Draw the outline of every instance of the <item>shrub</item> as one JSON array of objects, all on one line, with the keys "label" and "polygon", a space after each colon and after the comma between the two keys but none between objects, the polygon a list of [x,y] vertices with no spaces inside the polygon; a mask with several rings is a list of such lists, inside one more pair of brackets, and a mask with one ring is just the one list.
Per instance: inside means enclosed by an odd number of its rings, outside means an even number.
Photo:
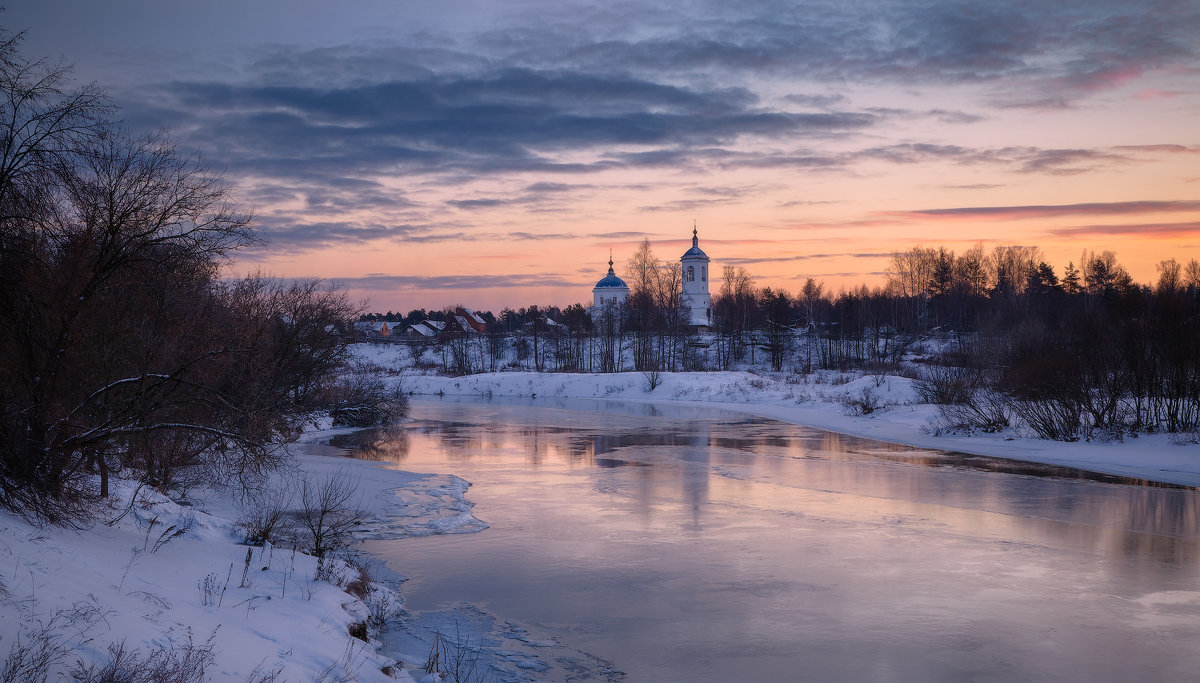
[{"label": "shrub", "polygon": [[842,404],[847,407],[851,415],[863,416],[871,414],[884,407],[883,401],[876,395],[871,387],[863,387],[857,396],[848,393],[843,396],[841,400]]},{"label": "shrub", "polygon": [[365,621],[353,622],[349,627],[349,635],[365,642],[370,642],[370,641],[367,629],[367,624]]},{"label": "shrub", "polygon": [[317,558],[325,558],[328,553],[347,547],[351,543],[353,530],[364,520],[365,513],[357,507],[358,492],[356,482],[349,479],[345,470],[339,470],[333,474],[316,480],[302,480],[300,497],[299,524],[307,534],[308,550]]},{"label": "shrub", "polygon": [[929,365],[920,371],[914,381],[914,388],[922,403],[942,405],[957,405],[966,404],[971,401],[976,390],[981,386],[983,378],[981,372],[977,369],[940,365]]},{"label": "shrub", "polygon": [[408,415],[408,399],[399,388],[388,390],[384,382],[376,376],[362,373],[357,373],[350,376],[331,390],[330,399],[330,412],[334,426],[365,427],[385,425]]},{"label": "shrub", "polygon": [[276,542],[282,530],[292,503],[291,492],[285,489],[264,489],[246,496],[242,507],[239,511],[236,524],[245,534],[244,543],[259,547],[268,542]]},{"label": "shrub", "polygon": [[989,388],[980,388],[973,391],[963,401],[940,405],[941,427],[949,431],[964,431],[968,433],[978,430],[987,433],[996,433],[1010,426],[1012,413],[1011,399],[997,391]]},{"label": "shrub", "polygon": [[658,370],[650,370],[643,372],[644,387],[646,392],[653,392],[662,382],[662,373]]},{"label": "shrub", "polygon": [[355,573],[348,581],[343,589],[349,594],[361,600],[365,600],[371,589],[371,578],[366,568],[356,564],[352,564],[351,567]]},{"label": "shrub", "polygon": [[71,671],[71,676],[80,683],[203,683],[207,669],[215,660],[214,646],[215,630],[206,643],[199,645],[193,643],[190,631],[183,645],[162,646],[146,654],[126,650],[124,641],[108,645],[109,661],[101,667],[96,662],[85,666],[81,660]]},{"label": "shrub", "polygon": [[1054,397],[1042,399],[1019,399],[1012,402],[1013,412],[1041,438],[1071,442],[1078,441],[1084,429],[1082,424],[1083,414],[1079,403],[1068,398]]}]

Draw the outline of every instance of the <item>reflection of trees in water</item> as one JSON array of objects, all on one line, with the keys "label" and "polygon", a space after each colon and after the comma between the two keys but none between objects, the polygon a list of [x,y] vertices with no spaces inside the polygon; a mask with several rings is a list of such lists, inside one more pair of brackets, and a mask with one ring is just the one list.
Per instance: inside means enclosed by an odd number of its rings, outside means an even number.
[{"label": "reflection of trees in water", "polygon": [[484,436],[488,434],[488,426],[472,422],[448,421],[442,422],[430,421],[422,423],[413,429],[422,434],[430,436],[451,461],[470,460],[475,456],[485,452]]},{"label": "reflection of trees in water", "polygon": [[1200,559],[1200,501],[1195,491],[1167,490],[1151,487],[1139,487],[1131,490],[1126,510],[1130,527],[1138,532],[1126,534],[1121,540],[1123,550],[1126,554],[1152,558],[1159,562],[1174,564],[1196,564]]},{"label": "reflection of trees in water", "polygon": [[406,430],[397,425],[383,427],[337,436],[330,440],[331,445],[350,449],[354,457],[365,460],[400,464],[407,459],[411,446],[409,434]]},{"label": "reflection of trees in water", "polygon": [[[906,454],[874,449],[868,453],[826,451],[819,458],[801,463],[804,485],[870,500],[893,501],[885,506],[893,511],[914,503],[913,514],[926,515],[924,506],[931,504],[946,509],[947,520],[953,519],[982,533],[994,528],[998,533],[1056,547],[1080,549],[1099,558],[1126,557],[1150,561],[1104,565],[1111,571],[1157,572],[1165,566],[1193,566],[1200,574],[1200,492],[1192,488],[1143,486],[1128,480],[1063,468],[957,454],[913,450]],[[826,438],[826,448],[841,441],[835,434]]]},{"label": "reflection of trees in water", "polygon": [[[503,451],[520,453],[529,467],[552,463],[610,471],[619,468],[635,483],[635,496],[652,515],[654,502],[667,490],[680,491],[698,520],[710,498],[714,465],[744,466],[752,478],[803,490],[820,489],[831,493],[891,501],[888,507],[938,505],[961,524],[984,524],[1041,543],[1078,549],[1100,558],[1124,556],[1147,559],[1151,562],[1121,563],[1119,571],[1159,571],[1163,566],[1200,566],[1200,494],[1196,490],[1129,485],[1131,480],[1045,465],[919,449],[775,423],[698,420],[664,420],[660,428],[611,422],[604,414],[595,414],[592,426],[576,415],[579,426],[538,425],[527,420],[480,420],[422,421],[391,432],[374,432],[357,444],[361,458],[402,463],[409,451],[409,434],[427,435],[451,462],[496,456]],[[834,505],[847,505],[849,497]]]}]

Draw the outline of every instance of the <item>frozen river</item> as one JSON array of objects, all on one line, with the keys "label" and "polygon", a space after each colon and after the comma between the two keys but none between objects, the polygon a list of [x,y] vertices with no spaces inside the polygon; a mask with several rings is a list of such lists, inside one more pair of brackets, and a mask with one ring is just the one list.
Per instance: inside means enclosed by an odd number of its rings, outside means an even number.
[{"label": "frozen river", "polygon": [[[487,620],[502,637],[491,646],[526,645],[523,652],[507,652],[508,671],[530,671],[530,680],[605,679],[606,660],[629,681],[1059,681],[1195,680],[1200,664],[1200,495],[1191,489],[1150,486],[1072,471],[898,446],[713,410],[599,402],[529,405],[446,401],[413,402],[413,421],[382,441],[363,434],[361,454],[412,471],[456,474],[474,483],[467,496],[490,528],[480,533],[374,542],[367,549],[410,578],[403,589],[411,611]],[[594,655],[593,661],[559,656],[550,641]]]}]

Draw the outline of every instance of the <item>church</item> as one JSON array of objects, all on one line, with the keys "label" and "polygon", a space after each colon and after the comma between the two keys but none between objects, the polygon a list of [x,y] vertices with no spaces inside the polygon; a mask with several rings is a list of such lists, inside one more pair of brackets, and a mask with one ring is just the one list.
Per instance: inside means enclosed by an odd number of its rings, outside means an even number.
[{"label": "church", "polygon": [[[688,312],[688,325],[695,327],[709,327],[712,321],[711,297],[709,289],[710,258],[698,245],[698,231],[694,226],[693,231],[692,246],[680,258],[682,280],[681,303]],[[630,291],[628,285],[614,273],[612,257],[610,252],[609,268],[606,276],[597,282],[593,290],[593,310],[599,310],[607,306],[617,306],[626,304]]]}]

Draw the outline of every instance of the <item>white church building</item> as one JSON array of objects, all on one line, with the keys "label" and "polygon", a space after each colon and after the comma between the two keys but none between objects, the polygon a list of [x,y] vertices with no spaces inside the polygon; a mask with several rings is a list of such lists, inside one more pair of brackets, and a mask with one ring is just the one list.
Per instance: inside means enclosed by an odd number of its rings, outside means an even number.
[{"label": "white church building", "polygon": [[[707,327],[711,325],[712,319],[711,296],[709,290],[710,257],[698,247],[698,232],[694,226],[692,245],[680,258],[682,279],[681,303],[688,312],[688,326]],[[593,310],[600,310],[609,305],[625,305],[631,289],[614,271],[611,253],[607,275],[597,282],[593,290]]]},{"label": "white church building", "polygon": [[682,255],[680,259],[682,270],[682,290],[681,303],[689,312],[689,325],[707,327],[711,325],[712,319],[711,297],[709,290],[709,269],[710,259],[698,245],[698,234],[695,226],[693,232],[692,247]]}]

